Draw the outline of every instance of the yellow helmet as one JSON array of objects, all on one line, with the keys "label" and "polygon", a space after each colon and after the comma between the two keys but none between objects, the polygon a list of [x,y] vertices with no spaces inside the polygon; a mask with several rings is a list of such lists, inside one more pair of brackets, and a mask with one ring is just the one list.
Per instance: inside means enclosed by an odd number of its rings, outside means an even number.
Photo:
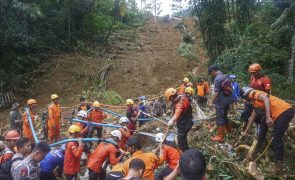
[{"label": "yellow helmet", "polygon": [[81,130],[82,129],[78,126],[76,125],[72,125],[68,128],[68,132],[73,133],[79,133]]},{"label": "yellow helmet", "polygon": [[27,101],[27,105],[30,105],[37,104],[37,101],[34,99],[30,99]]},{"label": "yellow helmet", "polygon": [[168,101],[170,98],[170,97],[176,94],[177,90],[173,88],[168,88],[165,93],[164,95]]},{"label": "yellow helmet", "polygon": [[51,96],[51,100],[53,100],[58,98],[60,97],[56,94],[52,94]]},{"label": "yellow helmet", "polygon": [[100,103],[98,101],[94,101],[93,103],[93,107],[98,108],[100,107]]},{"label": "yellow helmet", "polygon": [[126,101],[126,105],[133,105],[134,103],[135,102],[131,99],[127,99]]},{"label": "yellow helmet", "polygon": [[188,78],[184,78],[183,80],[186,84],[187,82],[188,84],[189,80]]},{"label": "yellow helmet", "polygon": [[185,93],[188,93],[192,95],[194,94],[194,89],[191,87],[186,87],[185,89]]}]

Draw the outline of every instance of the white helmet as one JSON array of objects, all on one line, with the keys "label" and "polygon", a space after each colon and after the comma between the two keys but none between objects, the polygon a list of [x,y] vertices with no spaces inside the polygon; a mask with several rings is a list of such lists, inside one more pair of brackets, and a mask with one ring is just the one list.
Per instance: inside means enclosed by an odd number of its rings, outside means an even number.
[{"label": "white helmet", "polygon": [[118,130],[113,130],[112,132],[111,130],[111,134],[113,137],[117,137],[120,141],[122,137],[122,136],[121,132]]},{"label": "white helmet", "polygon": [[87,112],[83,110],[80,110],[77,115],[79,118],[79,116],[85,118],[87,117]]},{"label": "white helmet", "polygon": [[161,143],[162,142],[164,138],[164,134],[162,133],[157,133],[155,137],[155,141],[159,143]]},{"label": "white helmet", "polygon": [[121,117],[119,120],[120,125],[121,124],[124,123],[128,123],[129,121],[127,117]]}]

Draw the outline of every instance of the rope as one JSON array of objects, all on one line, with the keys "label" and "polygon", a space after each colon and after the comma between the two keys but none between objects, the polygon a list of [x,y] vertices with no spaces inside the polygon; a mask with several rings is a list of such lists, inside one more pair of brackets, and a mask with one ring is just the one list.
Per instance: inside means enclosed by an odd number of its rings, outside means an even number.
[{"label": "rope", "polygon": [[[96,138],[82,138],[81,140],[84,142],[100,141],[115,144],[113,145],[117,145],[118,144],[114,141],[110,139]],[[59,141],[49,145],[51,147],[57,146],[63,144],[70,142],[76,142],[80,140],[79,138],[75,138],[77,139],[67,139]]]},{"label": "rope", "polygon": [[97,123],[89,121],[84,121],[76,118],[72,118],[74,119],[71,119],[71,121],[83,123],[87,124],[88,123],[92,124],[91,125],[104,127],[117,128],[122,128],[122,126],[110,124]]},{"label": "rope", "polygon": [[30,114],[29,110],[27,109],[29,108],[25,108],[25,110],[27,114],[27,118],[29,122],[30,128],[33,135],[33,137],[36,143],[39,143],[39,141],[35,132],[32,120]]}]

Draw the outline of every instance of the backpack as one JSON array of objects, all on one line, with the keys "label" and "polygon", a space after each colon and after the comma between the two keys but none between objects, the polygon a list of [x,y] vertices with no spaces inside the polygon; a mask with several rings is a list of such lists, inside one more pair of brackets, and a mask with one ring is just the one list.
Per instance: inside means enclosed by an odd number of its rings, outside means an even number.
[{"label": "backpack", "polygon": [[[7,159],[6,161],[0,164],[0,179],[3,180],[12,180],[11,171],[11,169],[13,162],[24,159],[20,157],[19,157],[17,158],[16,158],[12,160],[12,158]],[[2,162],[3,156],[8,153],[12,153],[15,154],[10,150],[6,150],[5,152],[5,149],[1,157],[0,158],[0,162]]]},{"label": "backpack", "polygon": [[222,81],[221,87],[225,95],[228,96],[232,95],[233,91],[232,83],[231,82],[229,78],[228,80],[227,76],[223,82]]}]

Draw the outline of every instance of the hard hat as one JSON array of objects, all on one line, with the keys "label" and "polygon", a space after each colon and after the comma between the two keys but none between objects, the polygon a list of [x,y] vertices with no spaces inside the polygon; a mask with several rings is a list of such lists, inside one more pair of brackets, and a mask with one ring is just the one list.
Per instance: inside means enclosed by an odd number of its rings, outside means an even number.
[{"label": "hard hat", "polygon": [[58,98],[60,97],[56,94],[52,94],[51,96],[51,100],[53,100]]},{"label": "hard hat", "polygon": [[8,140],[18,140],[20,137],[19,133],[15,130],[11,130],[7,132],[5,136],[5,139]]},{"label": "hard hat", "polygon": [[124,123],[128,123],[129,121],[127,117],[121,117],[119,121],[120,124]]},{"label": "hard hat", "polygon": [[170,142],[174,142],[175,140],[175,135],[172,133],[168,133],[170,134],[166,137],[166,141]]},{"label": "hard hat", "polygon": [[164,134],[162,133],[157,133],[155,136],[155,141],[159,143],[161,143],[164,139]]},{"label": "hard hat", "polygon": [[168,88],[165,93],[164,95],[168,101],[170,98],[170,97],[176,94],[177,90],[173,88]]},{"label": "hard hat", "polygon": [[79,118],[79,116],[85,118],[87,117],[87,112],[83,110],[80,110],[77,115]]},{"label": "hard hat", "polygon": [[194,89],[191,87],[186,87],[185,89],[185,93],[188,93],[192,95],[194,94]]},{"label": "hard hat", "polygon": [[139,100],[146,100],[147,99],[146,96],[141,96],[140,95]]},{"label": "hard hat", "polygon": [[68,128],[68,132],[73,133],[79,133],[81,130],[82,129],[78,126],[76,125],[72,125]]},{"label": "hard hat", "polygon": [[189,82],[189,79],[188,78],[184,78],[183,81],[187,83]]},{"label": "hard hat", "polygon": [[37,101],[34,99],[30,99],[27,101],[27,105],[30,105],[37,104]]},{"label": "hard hat", "polygon": [[248,96],[250,92],[254,90],[253,88],[247,87],[242,87],[243,96],[246,97]]},{"label": "hard hat", "polygon": [[256,63],[255,63],[251,65],[250,65],[248,70],[250,74],[251,73],[254,73],[261,70],[262,69],[260,64]]},{"label": "hard hat", "polygon": [[230,75],[229,74],[229,79],[236,79],[237,78],[236,75],[232,75],[234,74]]},{"label": "hard hat", "polygon": [[113,137],[117,137],[120,141],[122,137],[122,136],[121,132],[118,130],[113,130],[112,132],[111,130],[111,134]]},{"label": "hard hat", "polygon": [[131,99],[127,99],[126,101],[126,105],[133,105],[134,103],[135,102]]},{"label": "hard hat", "polygon": [[14,108],[20,107],[19,103],[15,103],[13,104],[11,109],[16,109]]},{"label": "hard hat", "polygon": [[100,107],[100,103],[98,101],[94,101],[93,103],[93,107],[98,108]]}]

